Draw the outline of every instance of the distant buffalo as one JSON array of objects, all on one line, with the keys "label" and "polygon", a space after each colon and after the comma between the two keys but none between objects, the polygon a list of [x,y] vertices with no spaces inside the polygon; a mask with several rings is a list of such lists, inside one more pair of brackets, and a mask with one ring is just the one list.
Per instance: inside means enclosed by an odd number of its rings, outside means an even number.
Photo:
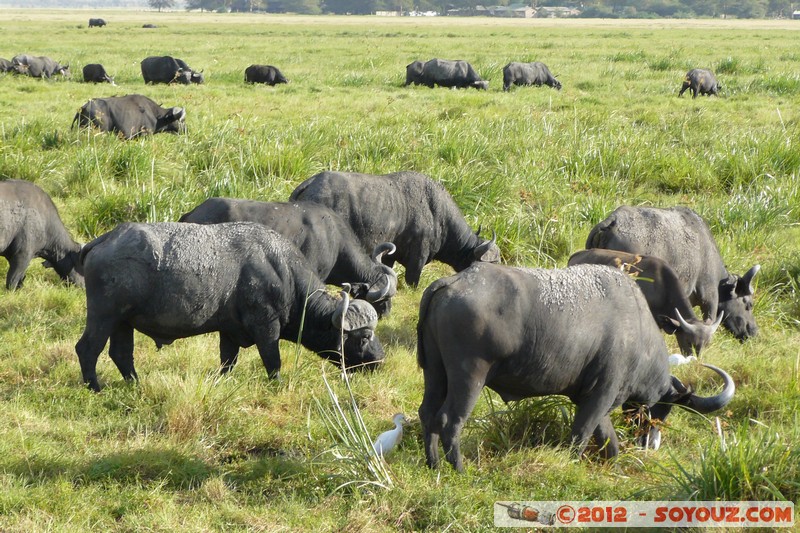
[{"label": "distant buffalo", "polygon": [[560,82],[553,76],[548,68],[544,63],[538,62],[526,63],[512,62],[503,67],[503,77],[504,81],[503,90],[508,91],[512,85],[535,85],[537,86],[546,85],[561,91],[562,86]]},{"label": "distant buffalo", "polygon": [[157,25],[149,23],[147,23],[142,25],[142,28],[150,29],[154,29],[158,27]]},{"label": "distant buffalo", "polygon": [[106,25],[107,24],[105,20],[101,18],[90,18],[89,21],[88,25],[90,28],[93,27],[102,27]]},{"label": "distant buffalo", "polygon": [[174,133],[182,133],[185,129],[185,111],[182,107],[163,108],[145,96],[135,94],[119,97],[99,98],[90,100],[82,106],[73,119],[72,126],[77,122],[80,127],[86,127],[91,124],[104,132],[119,132],[124,138],[129,139],[144,134],[167,132]]},{"label": "distant buffalo", "polygon": [[0,58],[0,72],[8,72],[14,70],[13,63],[9,60],[4,58]]},{"label": "distant buffalo", "polygon": [[88,64],[83,67],[83,74],[84,82],[91,83],[102,83],[106,82],[115,85],[113,77],[110,77],[106,72],[102,64]]},{"label": "distant buffalo", "polygon": [[184,61],[168,56],[152,56],[144,59],[141,63],[141,70],[145,83],[153,84],[160,83],[169,84],[175,82],[182,84],[199,83],[203,83],[203,77],[201,72],[195,73]]},{"label": "distant buffalo", "polygon": [[56,207],[47,193],[33,183],[21,180],[0,180],[0,255],[8,260],[9,264],[6,280],[6,289],[13,290],[21,286],[30,262],[36,257],[44,259],[46,267],[54,268],[61,278],[80,287],[84,286],[83,276],[77,272],[76,267],[81,246],[72,239],[61,220]]},{"label": "distant buffalo", "polygon": [[710,70],[704,69],[692,69],[687,73],[682,85],[679,95],[680,97],[688,88],[692,93],[692,98],[696,98],[698,94],[707,96],[714,95],[718,95],[719,90],[719,86],[715,76]]},{"label": "distant buffalo", "polygon": [[488,82],[482,79],[468,62],[461,60],[455,60],[431,59],[425,63],[419,76],[419,84],[425,85],[432,88],[436,85],[443,87],[460,88],[466,88],[471,87],[484,90],[488,90]]},{"label": "distant buffalo", "polygon": [[271,86],[288,83],[288,81],[276,66],[264,65],[258,65],[254,64],[246,68],[245,73],[245,82],[250,83],[263,83]]},{"label": "distant buffalo", "polygon": [[65,77],[70,77],[69,65],[61,65],[47,56],[33,56],[25,54],[21,54],[14,57],[12,60],[13,67],[16,73],[38,78],[50,78],[55,74],[60,74]]}]

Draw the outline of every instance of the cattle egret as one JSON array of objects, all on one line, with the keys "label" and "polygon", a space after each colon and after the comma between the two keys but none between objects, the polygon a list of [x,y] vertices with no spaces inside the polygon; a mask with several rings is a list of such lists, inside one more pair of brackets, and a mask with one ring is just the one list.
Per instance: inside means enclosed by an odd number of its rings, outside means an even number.
[{"label": "cattle egret", "polygon": [[394,429],[384,432],[377,437],[373,444],[373,448],[376,454],[385,456],[389,454],[399,442],[401,440],[403,432],[403,425],[408,421],[403,413],[394,414],[393,421],[395,427]]},{"label": "cattle egret", "polygon": [[697,360],[696,356],[690,355],[692,356],[685,357],[681,354],[670,354],[668,361],[670,366],[678,366],[690,363],[691,361],[695,361]]}]

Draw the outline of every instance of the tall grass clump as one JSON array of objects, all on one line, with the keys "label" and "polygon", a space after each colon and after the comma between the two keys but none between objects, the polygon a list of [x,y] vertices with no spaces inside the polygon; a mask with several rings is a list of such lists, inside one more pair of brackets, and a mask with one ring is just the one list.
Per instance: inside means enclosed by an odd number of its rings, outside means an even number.
[{"label": "tall grass clump", "polygon": [[782,433],[752,421],[743,421],[726,439],[722,436],[707,449],[701,449],[699,459],[687,467],[674,457],[664,463],[658,462],[653,464],[653,471],[659,492],[677,500],[782,501],[797,501],[800,496],[800,448],[796,445],[800,438],[800,427],[795,413],[795,424]]}]

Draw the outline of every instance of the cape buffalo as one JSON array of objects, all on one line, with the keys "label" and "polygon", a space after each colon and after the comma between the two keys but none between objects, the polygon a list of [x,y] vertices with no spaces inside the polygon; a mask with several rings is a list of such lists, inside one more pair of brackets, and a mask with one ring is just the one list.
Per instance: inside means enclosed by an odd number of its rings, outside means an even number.
[{"label": "cape buffalo", "polygon": [[70,77],[69,65],[64,66],[46,56],[32,56],[25,54],[21,54],[16,56],[11,60],[16,73],[38,78],[50,78],[55,74],[60,74],[65,77]]},{"label": "cape buffalo", "polygon": [[0,254],[8,260],[9,264],[6,280],[6,289],[13,290],[22,285],[27,267],[34,257],[39,257],[45,260],[45,266],[53,268],[63,280],[70,282],[80,287],[84,285],[83,278],[75,269],[81,246],[72,239],[61,221],[57,209],[48,195],[35,184],[20,180],[0,180]]},{"label": "cape buffalo", "polygon": [[340,214],[349,224],[360,241],[364,250],[370,252],[378,243],[391,242],[398,248],[394,255],[384,257],[384,262],[391,267],[396,260],[406,268],[405,279],[412,286],[417,286],[423,266],[434,260],[439,260],[460,271],[476,261],[498,262],[501,256],[494,238],[488,242],[472,232],[454,201],[444,187],[422,174],[414,172],[400,172],[384,175],[374,175],[325,171],[305,180],[290,195],[292,201],[305,200],[323,204]]},{"label": "cape buffalo", "polygon": [[101,18],[90,18],[88,23],[88,27],[102,27],[106,25],[107,24],[105,20]]},{"label": "cape buffalo", "polygon": [[687,73],[682,85],[679,95],[680,97],[688,88],[692,93],[692,99],[696,98],[698,94],[709,96],[713,94],[718,96],[719,86],[714,74],[710,70],[704,69],[692,69]]},{"label": "cape buffalo", "polygon": [[512,62],[503,67],[503,78],[504,80],[503,91],[509,91],[512,85],[546,85],[561,91],[562,86],[560,82],[554,78],[547,66],[543,63],[539,62],[526,63]]},{"label": "cape buffalo", "polygon": [[[632,407],[636,404],[649,407],[651,418],[664,420],[674,404],[705,414],[720,409],[732,399],[736,387],[726,372],[706,364],[722,377],[726,386],[718,396],[706,399],[695,395],[669,373],[667,347],[635,282],[619,271],[600,265],[581,265],[559,270],[528,269],[478,263],[453,276],[437,280],[426,289],[421,300],[418,327],[418,362],[424,374],[424,396],[419,410],[428,466],[438,467],[440,435],[448,461],[460,472],[463,468],[458,437],[485,385],[496,391],[504,401],[555,394],[567,396],[576,406],[571,440],[582,455],[592,435],[606,457],[618,455],[618,440],[609,413],[618,406]],[[649,429],[650,443],[657,445],[661,441],[656,425]]]},{"label": "cape buffalo", "polygon": [[182,84],[188,84],[192,83],[193,71],[188,66],[184,67],[185,62],[181,62],[170,56],[150,56],[141,61],[141,70],[144,81],[151,84],[162,83],[169,84],[175,82]]},{"label": "cape buffalo", "polygon": [[119,132],[124,138],[129,139],[144,134],[167,132],[172,133],[182,133],[185,129],[185,110],[179,107],[175,107],[167,109],[163,108],[145,96],[135,94],[118,97],[99,98],[90,100],[76,113],[72,123],[73,128],[77,122],[80,127],[87,127],[91,124],[105,132]]},{"label": "cape buffalo", "polygon": [[154,29],[159,27],[158,26],[154,24],[150,23],[147,23],[142,25],[142,28],[150,29]]},{"label": "cape buffalo", "polygon": [[254,64],[245,69],[245,82],[250,83],[263,83],[272,86],[279,84],[285,84],[289,82],[283,75],[277,67],[266,65],[258,65]]},{"label": "cape buffalo", "polygon": [[406,66],[406,80],[404,85],[407,86],[413,83],[413,84],[418,85],[425,84],[424,80],[422,76],[424,63],[418,60],[413,62]]},{"label": "cape buffalo", "polygon": [[102,64],[88,64],[83,67],[83,74],[84,82],[90,83],[101,83],[106,82],[115,85],[113,77],[110,77],[106,72]]},{"label": "cape buffalo", "polygon": [[229,223],[209,225],[178,223],[135,224],[125,223],[87,244],[81,254],[87,293],[87,326],[76,346],[84,382],[95,391],[99,390],[96,369],[97,359],[110,337],[109,355],[126,380],[137,379],[133,361],[134,329],[152,338],[159,347],[178,339],[211,332],[219,332],[221,371],[226,373],[236,364],[240,347],[255,345],[270,377],[278,378],[281,365],[279,339],[296,341],[334,363],[344,362],[345,368],[362,369],[384,359],[384,351],[374,332],[378,318],[372,306],[362,300],[337,299],[327,293],[323,284],[294,245],[274,231],[256,223]]},{"label": "cape buffalo", "polygon": [[392,298],[396,294],[397,276],[394,270],[380,262],[384,253],[394,250],[392,243],[382,243],[377,246],[371,259],[362,249],[360,243],[350,227],[337,213],[323,205],[311,202],[282,203],[220,198],[210,198],[180,218],[180,222],[201,223],[205,224],[240,221],[260,223],[274,230],[293,242],[306,258],[312,268],[321,279],[327,283],[342,285],[346,283],[352,286],[354,297],[365,299],[375,306],[379,316],[389,312]]},{"label": "cape buffalo", "polygon": [[461,60],[455,60],[432,59],[424,63],[419,79],[419,83],[431,88],[437,85],[443,87],[466,88],[471,87],[484,90],[488,90],[488,81],[483,80],[468,62]]},{"label": "cape buffalo", "polygon": [[621,206],[592,229],[586,243],[586,248],[602,248],[656,256],[664,260],[675,272],[692,304],[700,306],[704,319],[715,321],[720,313],[725,313],[722,324],[740,340],[755,336],[758,330],[752,311],[753,305],[753,292],[752,281],[761,267],[755,264],[743,277],[728,272],[720,255],[719,250],[708,226],[698,214],[686,207],[658,208]]},{"label": "cape buffalo", "polygon": [[670,334],[674,333],[682,354],[686,356],[700,354],[701,350],[711,342],[712,337],[723,317],[724,313],[720,313],[714,323],[704,322],[697,318],[691,305],[676,274],[666,262],[657,257],[643,254],[633,254],[615,250],[591,249],[577,252],[569,258],[568,265],[587,264],[601,264],[617,268],[631,276],[636,281],[646,300],[653,316],[660,328]]}]

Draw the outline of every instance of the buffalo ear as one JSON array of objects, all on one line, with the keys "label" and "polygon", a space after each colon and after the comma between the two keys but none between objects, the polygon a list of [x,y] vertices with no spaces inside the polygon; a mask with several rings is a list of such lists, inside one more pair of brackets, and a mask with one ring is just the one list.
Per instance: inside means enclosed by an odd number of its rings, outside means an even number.
[{"label": "buffalo ear", "polygon": [[180,107],[173,107],[165,114],[164,118],[170,121],[179,121],[185,119],[185,109]]},{"label": "buffalo ear", "polygon": [[350,286],[351,290],[350,291],[351,296],[356,299],[364,299],[364,298],[369,290],[369,284],[365,283],[352,283]]}]

